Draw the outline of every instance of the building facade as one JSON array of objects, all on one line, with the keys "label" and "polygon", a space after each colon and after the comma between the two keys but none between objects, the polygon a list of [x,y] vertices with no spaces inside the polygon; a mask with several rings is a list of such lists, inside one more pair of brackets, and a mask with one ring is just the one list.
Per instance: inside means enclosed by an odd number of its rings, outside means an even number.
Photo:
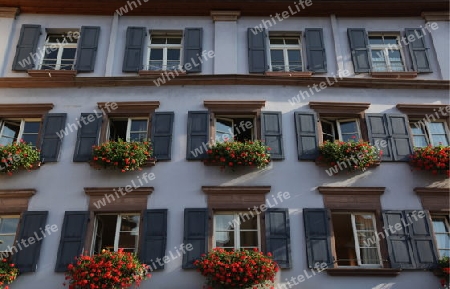
[{"label": "building facade", "polygon": [[[412,170],[407,161],[415,146],[449,145],[449,90],[450,70],[448,1],[397,1],[388,4],[382,1],[240,1],[165,2],[149,1],[57,1],[21,2],[0,0],[0,145],[6,145],[25,139],[41,149],[41,166],[34,171],[0,176],[0,252],[10,254],[23,273],[9,288],[16,289],[41,288],[63,288],[65,268],[77,254],[124,247],[155,268],[151,279],[143,282],[140,288],[201,288],[205,280],[193,269],[192,260],[215,247],[256,248],[272,253],[280,266],[275,288],[398,289],[440,288],[439,279],[430,271],[440,257],[449,256],[449,182],[447,176]],[[90,166],[92,146],[119,138],[130,140],[151,138],[156,162],[136,171],[97,170]],[[228,138],[262,140],[271,148],[272,163],[264,169],[249,168],[225,169],[203,163],[209,144]],[[347,174],[343,163],[330,168],[317,162],[318,146],[327,140],[347,141],[354,139],[369,141],[384,152],[380,166],[361,172]],[[328,269],[319,273],[311,270],[320,263]],[[26,244],[35,235],[36,243]]]}]

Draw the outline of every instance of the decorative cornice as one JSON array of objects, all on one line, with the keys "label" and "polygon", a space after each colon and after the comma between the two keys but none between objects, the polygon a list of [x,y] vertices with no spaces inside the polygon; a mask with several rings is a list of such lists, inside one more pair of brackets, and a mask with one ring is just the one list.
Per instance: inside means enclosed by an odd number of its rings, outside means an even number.
[{"label": "decorative cornice", "polygon": [[360,114],[364,113],[364,111],[368,109],[371,103],[367,103],[333,102],[309,102],[309,107],[314,110],[320,114],[356,114]]},{"label": "decorative cornice", "polygon": [[98,102],[98,108],[104,111],[108,115],[112,116],[127,115],[134,115],[132,116],[144,115],[148,116],[155,110],[159,108],[161,102],[157,101],[138,101],[136,102]]},{"label": "decorative cornice", "polygon": [[0,18],[14,18],[19,14],[20,10],[19,8],[15,7],[0,7]]},{"label": "decorative cornice", "polygon": [[449,11],[438,11],[434,12],[422,12],[421,15],[427,22],[436,21],[450,21],[450,15]]},{"label": "decorative cornice", "polygon": [[[397,104],[396,107],[397,109],[411,117],[424,117],[428,114],[429,115],[433,115],[436,113],[440,116],[438,117],[449,118],[450,116],[450,105],[436,104]],[[440,108],[444,113],[439,112]]]},{"label": "decorative cornice", "polygon": [[25,104],[0,104],[0,117],[38,117],[40,118],[50,110],[54,107],[52,103],[48,103],[32,104],[27,103]]},{"label": "decorative cornice", "polygon": [[34,189],[26,189],[16,190],[12,189],[14,190],[0,190],[0,198],[29,198],[36,194],[36,190]]},{"label": "decorative cornice", "polygon": [[381,195],[385,192],[385,187],[330,187],[320,186],[319,185],[318,190],[322,195]]},{"label": "decorative cornice", "polygon": [[202,186],[202,189],[205,194],[265,194],[271,191],[271,186]]},{"label": "decorative cornice", "polygon": [[217,21],[238,21],[236,20],[240,17],[241,13],[240,11],[211,11],[210,14],[214,22]]},{"label": "decorative cornice", "polygon": [[113,194],[111,195],[117,194],[121,197],[131,196],[142,195],[149,195],[154,191],[154,187],[145,187],[133,188],[130,184],[129,188],[132,191],[128,192],[126,190],[128,186],[127,186],[123,188],[122,189],[123,194],[121,194],[117,187],[85,187],[84,190],[86,195],[93,196],[102,196],[106,194]]},{"label": "decorative cornice", "polygon": [[419,195],[450,195],[450,188],[432,187],[417,187],[413,190]]},{"label": "decorative cornice", "polygon": [[261,110],[261,108],[265,106],[265,102],[264,100],[256,101],[211,101],[205,100],[204,102],[204,106],[210,110],[213,111],[237,111],[235,110],[242,111],[256,111]]},{"label": "decorative cornice", "polygon": [[28,70],[28,75],[32,77],[43,78],[73,78],[77,75],[77,71],[75,70]]}]

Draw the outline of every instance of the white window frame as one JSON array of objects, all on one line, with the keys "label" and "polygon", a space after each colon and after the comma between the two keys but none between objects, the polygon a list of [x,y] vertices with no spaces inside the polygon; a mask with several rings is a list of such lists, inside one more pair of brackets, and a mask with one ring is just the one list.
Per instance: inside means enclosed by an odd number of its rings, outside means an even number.
[{"label": "white window frame", "polygon": [[110,139],[110,132],[111,134],[110,128],[111,122],[115,120],[123,120],[127,119],[127,123],[126,138],[124,141],[129,142],[131,138],[131,133],[135,133],[135,132],[140,133],[144,132],[142,131],[134,131],[132,132],[131,129],[132,121],[137,120],[146,120],[147,122],[147,129],[145,132],[147,135],[147,139],[149,139],[149,133],[148,131],[150,119],[147,117],[135,117],[123,118],[119,117],[117,118],[113,118],[109,120],[108,128],[107,131],[108,139]]},{"label": "white window frame", "polygon": [[[213,248],[223,248],[221,247],[216,247],[216,224],[215,217],[218,215],[234,215],[233,223],[234,225],[234,250],[238,250],[241,249],[240,232],[241,232],[240,227],[241,223],[248,220],[241,220],[239,213],[246,214],[250,214],[250,212],[244,211],[220,211],[218,212],[214,212],[213,223]],[[258,250],[261,250],[261,245],[262,241],[261,238],[261,221],[260,214],[255,214],[257,218],[257,226],[258,246]],[[243,247],[248,249],[249,247]],[[224,249],[229,249],[228,247]]]},{"label": "white window frame", "polygon": [[[147,59],[145,66],[150,71],[150,63],[151,49],[163,49],[162,71],[173,71],[171,70],[167,70],[167,60],[168,62],[167,55],[168,49],[180,49],[180,63],[178,67],[173,70],[177,70],[181,69],[183,61],[183,44],[184,38],[182,32],[178,33],[168,34],[161,34],[157,32],[150,32],[148,43],[147,55],[146,59]],[[180,38],[180,44],[151,44],[152,37],[161,38]]]},{"label": "white window frame", "polygon": [[[3,219],[10,219],[15,218],[13,219],[18,219],[18,221],[19,221],[17,225],[16,230],[14,233],[0,233],[0,240],[2,240],[2,237],[5,236],[12,236],[16,237],[17,231],[18,225],[19,227],[20,219],[20,215],[0,215],[0,223],[1,223]],[[9,253],[13,251],[0,251],[1,252],[7,252]],[[12,246],[14,246],[14,239],[13,242],[11,245]]]},{"label": "white window frame", "polygon": [[[450,144],[450,135],[448,126],[446,122],[442,120],[431,121],[431,122],[421,120],[413,119],[411,120],[410,121],[410,125],[411,133],[413,141],[414,141],[414,136],[425,136],[426,141],[428,146],[429,145],[433,145],[433,134],[431,134],[431,131],[429,125],[431,123],[442,123],[444,127],[445,136],[447,140],[447,143]],[[418,123],[424,132],[424,134],[413,134],[412,131],[413,126],[415,126],[415,123]],[[414,143],[412,144],[416,147]],[[425,124],[425,126],[422,125]]]},{"label": "white window frame", "polygon": [[[8,121],[18,121],[22,122],[20,124],[19,133],[15,142],[16,143],[20,143],[20,141],[22,138],[24,131],[24,127],[26,122],[41,122],[41,119],[37,119],[29,118],[31,119],[25,118],[26,119],[8,118],[10,119],[5,119],[1,121],[0,122],[0,139],[3,138],[4,127],[4,123]],[[35,134],[39,135],[39,131]],[[37,144],[33,144],[33,146],[37,146]]]},{"label": "white window frame", "polygon": [[[216,138],[217,126],[217,120],[220,119],[224,120],[229,121],[232,123],[232,129],[234,130],[235,123],[235,119],[240,118],[238,119],[243,119],[247,118],[252,120],[252,128],[250,128],[251,132],[251,139],[252,141],[256,140],[256,133],[257,129],[256,124],[256,117],[254,116],[242,115],[215,115],[214,118],[214,137],[215,141],[219,141]],[[230,136],[230,141],[234,141],[234,139],[235,135],[233,130],[233,134],[234,135]],[[242,129],[238,126],[239,130],[241,130]],[[248,129],[244,126],[246,130]],[[220,140],[221,143],[223,141],[221,140]]]},{"label": "white window frame", "polygon": [[441,215],[431,215],[432,222],[437,219],[443,220],[447,231],[447,233],[436,233],[434,229],[433,233],[435,240],[436,247],[439,256],[442,257],[440,253],[440,250],[444,250],[448,252],[448,256],[450,256],[450,247],[448,248],[439,248],[438,245],[439,245],[437,241],[437,235],[443,235],[445,234],[450,236],[450,226],[448,217]]},{"label": "white window frame", "polygon": [[[114,239],[114,252],[117,252],[119,248],[120,229],[122,220],[122,216],[138,216],[139,218],[139,222],[138,226],[136,242],[135,246],[134,253],[138,253],[139,247],[140,237],[141,215],[142,214],[136,213],[101,213],[96,215],[93,236],[93,238],[91,246],[91,254],[94,252],[97,239],[98,220],[98,216],[109,215],[117,216]],[[124,248],[127,249],[131,249],[129,248]],[[112,228],[108,228],[109,230]]]},{"label": "white window frame", "polygon": [[372,66],[372,72],[401,72],[399,71],[393,71],[391,65],[391,63],[389,57],[389,50],[396,50],[400,52],[401,59],[402,61],[402,65],[403,69],[402,72],[407,71],[406,68],[406,62],[405,64],[406,59],[401,46],[400,41],[400,35],[396,34],[382,33],[369,33],[369,38],[371,37],[382,37],[384,43],[384,37],[387,36],[392,37],[392,36],[396,37],[397,44],[395,45],[383,44],[370,44],[370,38],[369,40],[370,56],[370,60],[372,63],[372,52],[373,50],[382,51],[384,58],[387,70],[388,71],[374,71]]},{"label": "white window frame", "polygon": [[[39,70],[41,70],[43,65],[44,66],[49,66],[48,64],[44,64],[44,60],[46,59],[47,52],[46,54],[47,49],[57,49],[58,51],[56,62],[54,70],[61,70],[61,64],[64,48],[73,48],[77,49],[78,47],[78,39],[74,38],[76,41],[76,43],[51,42],[49,42],[50,35],[51,36],[58,34],[56,33],[48,33],[45,41],[44,48],[45,53],[43,57],[41,58],[41,62],[39,66]],[[75,63],[76,59],[76,51],[75,53],[71,69],[69,70],[74,70]]]},{"label": "white window frame", "polygon": [[[357,131],[359,138],[355,139],[355,141],[359,141],[362,137],[359,120],[355,118],[352,118],[348,119],[322,119],[321,122],[324,122],[329,124],[332,126],[332,130],[333,136],[334,141],[339,140],[343,140],[341,129],[341,123],[350,122],[354,122],[356,123]],[[334,134],[335,136],[336,130],[337,128],[338,138],[339,139],[335,139]],[[323,128],[322,130],[322,136],[323,134]]]},{"label": "white window frame", "polygon": [[[339,267],[350,268],[360,267],[365,268],[379,268],[383,267],[381,251],[380,246],[380,240],[377,235],[376,217],[375,214],[368,212],[348,212],[332,212],[332,214],[351,215],[351,222],[353,234],[353,239],[355,246],[355,252],[356,256],[357,266],[347,266],[339,265]],[[355,215],[371,215],[374,235],[376,239],[376,243],[377,251],[379,259],[379,264],[362,264],[361,257],[359,240],[357,235],[356,222]]]},{"label": "white window frame", "polygon": [[[283,52],[284,64],[284,70],[282,71],[274,71],[277,72],[290,72],[289,66],[289,62],[288,51],[291,50],[299,50],[300,54],[301,66],[301,71],[298,72],[302,72],[304,71],[304,61],[301,37],[300,35],[282,36],[275,35],[271,35],[270,37],[269,35],[269,44],[270,48],[269,51],[269,55],[271,55],[271,50],[282,50]],[[283,39],[284,44],[271,44],[270,41],[271,38]],[[285,39],[294,39],[298,40],[298,44],[294,45],[295,44],[287,44],[285,43]],[[269,70],[273,72],[272,64],[272,60],[270,60],[269,65]],[[293,72],[297,72],[298,71],[291,71]]]}]

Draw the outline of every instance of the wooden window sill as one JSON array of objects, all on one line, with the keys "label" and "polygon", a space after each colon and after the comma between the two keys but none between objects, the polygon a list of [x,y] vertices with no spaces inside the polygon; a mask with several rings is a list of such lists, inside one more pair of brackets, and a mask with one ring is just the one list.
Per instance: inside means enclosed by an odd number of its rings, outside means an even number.
[{"label": "wooden window sill", "polygon": [[417,76],[417,72],[371,72],[371,76],[374,78],[386,78],[405,79],[409,79],[416,78]]},{"label": "wooden window sill", "polygon": [[161,70],[157,71],[143,70],[139,70],[138,75],[141,76],[161,76],[167,74],[173,73],[175,76],[182,75],[186,75],[186,73],[185,71],[177,70]]},{"label": "wooden window sill", "polygon": [[313,73],[314,72],[309,71],[301,72],[274,72],[268,71],[264,73],[266,74],[264,75],[271,76],[290,77],[311,77]]},{"label": "wooden window sill", "polygon": [[386,268],[330,268],[332,269],[327,269],[326,272],[331,276],[396,276],[400,274],[401,270],[402,269]]},{"label": "wooden window sill", "polygon": [[48,78],[57,77],[72,78],[76,76],[78,71],[74,70],[28,70],[28,75],[32,77],[43,77]]}]

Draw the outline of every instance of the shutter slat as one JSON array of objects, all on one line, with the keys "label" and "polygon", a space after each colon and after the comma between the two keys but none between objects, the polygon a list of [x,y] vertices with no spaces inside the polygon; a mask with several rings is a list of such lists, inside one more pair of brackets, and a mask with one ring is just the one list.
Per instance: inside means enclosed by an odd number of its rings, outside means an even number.
[{"label": "shutter slat", "polygon": [[78,128],[77,135],[77,139],[73,161],[76,162],[85,162],[90,160],[92,156],[92,147],[98,144],[98,140],[100,128],[102,122],[102,118],[92,113],[81,113],[81,118],[89,119],[90,114],[94,117],[94,121],[91,122],[87,121],[87,126],[80,120],[81,128]]},{"label": "shutter slat", "polygon": [[152,123],[152,130],[151,137],[153,148],[153,153],[154,157],[158,160],[170,160],[171,158],[172,136],[173,132],[174,112],[157,112],[153,114]]},{"label": "shutter slat", "polygon": [[61,130],[64,130],[65,125],[67,117],[66,112],[61,114],[47,114],[44,120],[43,127],[41,135],[41,143],[40,147],[41,161],[44,162],[57,162],[59,157],[62,140],[57,134],[58,132],[62,137]]},{"label": "shutter slat", "polygon": [[270,151],[271,159],[276,160],[280,160],[284,159],[283,139],[282,126],[282,112],[270,112],[266,111],[261,113],[261,138],[265,145],[269,146],[271,149]]},{"label": "shutter slat", "polygon": [[323,38],[323,28],[306,28],[305,31],[305,36],[306,50],[308,62],[307,65],[309,70],[316,73],[327,73],[327,68],[326,53],[325,46]]},{"label": "shutter slat", "polygon": [[267,63],[266,40],[266,29],[261,29],[249,28],[247,33],[248,37],[248,57],[249,73],[264,73],[268,67]]},{"label": "shutter slat", "polygon": [[303,214],[306,243],[308,265],[310,269],[317,266],[317,264],[326,263],[330,269],[334,267],[333,258],[331,248],[331,237],[329,221],[330,222],[328,209],[303,209]]},{"label": "shutter slat", "polygon": [[157,258],[161,259],[166,255],[167,233],[167,219],[168,209],[154,209],[150,210],[145,210],[144,215],[143,225],[144,231],[142,245],[140,252],[140,262],[150,265],[150,271],[164,269],[164,263],[160,265],[156,262]]},{"label": "shutter slat", "polygon": [[89,219],[89,211],[66,211],[63,222],[61,236],[57,256],[57,260],[55,270],[55,272],[63,272],[67,271],[67,266],[71,263],[73,263],[75,258],[83,253],[85,237],[86,235],[87,226]]},{"label": "shutter slat", "polygon": [[[184,68],[186,71],[186,73],[198,73],[202,71],[202,63],[197,59],[202,57],[203,28],[186,28],[184,34]],[[186,64],[189,63],[192,69],[186,69]]]},{"label": "shutter slat", "polygon": [[297,140],[298,160],[315,160],[318,155],[318,146],[319,144],[317,132],[317,128],[316,124],[317,120],[315,113],[307,113],[295,112],[294,116],[295,118],[295,124],[296,128]]},{"label": "shutter slat", "polygon": [[94,71],[97,53],[98,47],[98,43],[100,31],[100,27],[94,26],[81,26],[80,38],[78,40],[76,64],[76,70],[79,72],[90,72]]},{"label": "shutter slat", "polygon": [[146,34],[146,27],[128,27],[126,34],[126,42],[122,72],[137,72],[143,68],[143,63],[144,49]]},{"label": "shutter slat", "polygon": [[21,28],[20,34],[12,67],[12,71],[26,71],[34,68],[35,62],[33,58],[37,59],[36,51],[40,36],[41,32],[41,25],[23,24]]},{"label": "shutter slat", "polygon": [[271,208],[266,211],[265,215],[266,233],[266,246],[267,252],[272,253],[274,261],[276,261],[280,268],[291,268],[291,258],[290,235],[289,213],[289,209],[281,209]]},{"label": "shutter slat", "polygon": [[391,143],[392,147],[393,157],[395,161],[409,161],[409,157],[413,152],[413,147],[411,139],[409,132],[409,122],[407,116],[405,115],[387,114],[388,125],[389,131],[391,138]]},{"label": "shutter slat", "polygon": [[186,158],[189,160],[193,160],[204,159],[208,148],[209,134],[209,111],[188,111],[188,121],[187,144],[187,154]]},{"label": "shutter slat", "polygon": [[[42,242],[44,238],[43,234],[41,233],[41,229],[45,229],[46,219],[47,221],[48,211],[25,211],[22,215],[20,225],[20,230],[17,239],[17,244],[24,242],[29,245],[27,247],[23,246],[21,250],[16,244],[18,252],[13,255],[13,261],[21,273],[32,272],[36,271],[38,261]],[[31,244],[28,240],[34,238],[35,243]]]},{"label": "shutter slat", "polygon": [[[406,220],[403,211],[383,211],[383,216],[385,228],[395,228],[394,232],[394,230],[390,230],[386,237],[386,238],[391,266],[392,268],[413,269],[416,267],[412,250],[407,229],[402,223],[402,220]],[[401,224],[401,228],[397,231],[398,225],[396,229],[396,224]]]},{"label": "shutter slat", "polygon": [[353,64],[355,73],[367,73],[371,71],[371,60],[369,53],[370,53],[368,36],[364,28],[348,28],[347,32],[349,40],[352,59]]},{"label": "shutter slat", "polygon": [[366,114],[366,121],[368,130],[369,140],[371,144],[376,146],[383,152],[381,160],[385,161],[391,161],[395,159],[392,152],[392,139],[391,139],[385,114]]},{"label": "shutter slat", "polygon": [[201,255],[207,253],[208,249],[208,209],[204,208],[195,208],[193,209],[185,209],[184,214],[184,241],[183,241],[185,245],[191,244],[193,249],[183,254],[183,260],[182,269],[192,269],[196,267],[193,264],[193,262],[201,257]]},{"label": "shutter slat", "polygon": [[425,41],[423,33],[420,29],[405,29],[406,39],[410,39],[410,37],[415,41],[409,41],[408,46],[413,64],[413,69],[419,73],[431,73],[432,71],[430,63],[430,59],[427,47]]}]

